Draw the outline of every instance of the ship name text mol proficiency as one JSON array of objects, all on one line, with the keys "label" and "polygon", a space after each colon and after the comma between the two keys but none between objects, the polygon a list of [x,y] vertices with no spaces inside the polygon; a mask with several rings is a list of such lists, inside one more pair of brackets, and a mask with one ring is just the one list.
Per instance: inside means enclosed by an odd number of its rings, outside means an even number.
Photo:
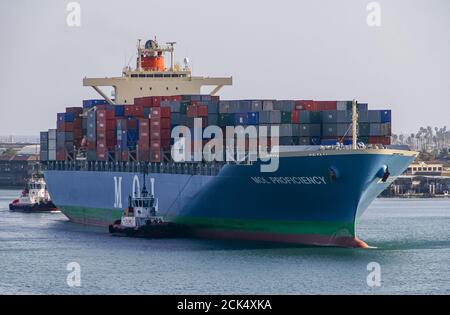
[{"label": "ship name text mol proficiency", "polygon": [[251,177],[252,180],[257,184],[285,184],[306,185],[322,185],[327,184],[325,177],[321,176],[315,176],[311,177]]}]

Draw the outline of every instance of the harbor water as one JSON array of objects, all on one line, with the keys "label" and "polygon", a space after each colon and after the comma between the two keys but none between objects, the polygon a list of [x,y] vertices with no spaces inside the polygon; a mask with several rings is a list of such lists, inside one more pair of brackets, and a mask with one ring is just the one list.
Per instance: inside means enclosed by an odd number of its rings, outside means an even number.
[{"label": "harbor water", "polygon": [[[366,249],[325,248],[262,244],[258,243],[209,240],[177,239],[149,240],[110,236],[106,228],[89,227],[73,224],[63,214],[37,213],[31,214],[8,211],[8,203],[19,195],[20,191],[0,190],[0,294],[243,294],[421,294],[450,294],[450,199],[378,199],[372,204],[358,224],[358,236],[374,248]],[[73,263],[80,267],[80,286],[71,286],[67,279],[73,270],[67,268]],[[379,267],[379,286],[370,281],[373,263]]]}]

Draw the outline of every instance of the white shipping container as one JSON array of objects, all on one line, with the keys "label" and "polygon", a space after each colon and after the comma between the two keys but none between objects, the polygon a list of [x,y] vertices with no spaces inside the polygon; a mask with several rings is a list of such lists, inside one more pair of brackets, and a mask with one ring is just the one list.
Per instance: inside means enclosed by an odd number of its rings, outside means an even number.
[{"label": "white shipping container", "polygon": [[56,139],[49,139],[48,144],[48,149],[51,150],[56,150]]},{"label": "white shipping container", "polygon": [[57,130],[55,129],[49,129],[48,132],[48,139],[51,140],[56,140]]},{"label": "white shipping container", "polygon": [[48,160],[52,161],[56,160],[56,150],[49,149],[48,154]]}]

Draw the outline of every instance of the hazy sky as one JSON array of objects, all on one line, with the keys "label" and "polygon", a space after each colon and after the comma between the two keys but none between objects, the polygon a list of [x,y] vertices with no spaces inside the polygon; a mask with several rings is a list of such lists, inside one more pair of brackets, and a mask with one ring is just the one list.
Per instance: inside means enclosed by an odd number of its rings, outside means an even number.
[{"label": "hazy sky", "polygon": [[195,75],[233,76],[233,87],[225,87],[220,94],[222,98],[257,98],[342,100],[355,98],[377,109],[389,108],[393,110],[393,132],[415,132],[420,125],[450,126],[450,0],[381,0],[381,27],[369,27],[366,21],[368,0],[269,0],[209,0],[133,1],[81,0],[81,27],[69,27],[66,22],[68,1],[56,0],[19,0],[0,2],[1,73],[0,134],[32,134],[55,126],[56,114],[68,106],[79,106],[83,98],[98,98],[97,94],[90,88],[82,86],[82,77],[99,77],[120,75],[122,68],[131,60],[133,65],[137,38],[147,39],[157,35],[160,42],[177,41],[176,58],[181,61],[185,55],[189,57]]}]

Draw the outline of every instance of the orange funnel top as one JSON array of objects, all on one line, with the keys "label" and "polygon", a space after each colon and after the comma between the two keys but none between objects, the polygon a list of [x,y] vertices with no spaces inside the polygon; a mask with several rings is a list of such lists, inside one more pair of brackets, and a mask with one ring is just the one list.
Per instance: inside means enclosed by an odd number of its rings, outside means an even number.
[{"label": "orange funnel top", "polygon": [[156,56],[142,56],[141,59],[141,66],[144,71],[164,71],[165,66],[164,57],[163,55],[158,55]]}]

